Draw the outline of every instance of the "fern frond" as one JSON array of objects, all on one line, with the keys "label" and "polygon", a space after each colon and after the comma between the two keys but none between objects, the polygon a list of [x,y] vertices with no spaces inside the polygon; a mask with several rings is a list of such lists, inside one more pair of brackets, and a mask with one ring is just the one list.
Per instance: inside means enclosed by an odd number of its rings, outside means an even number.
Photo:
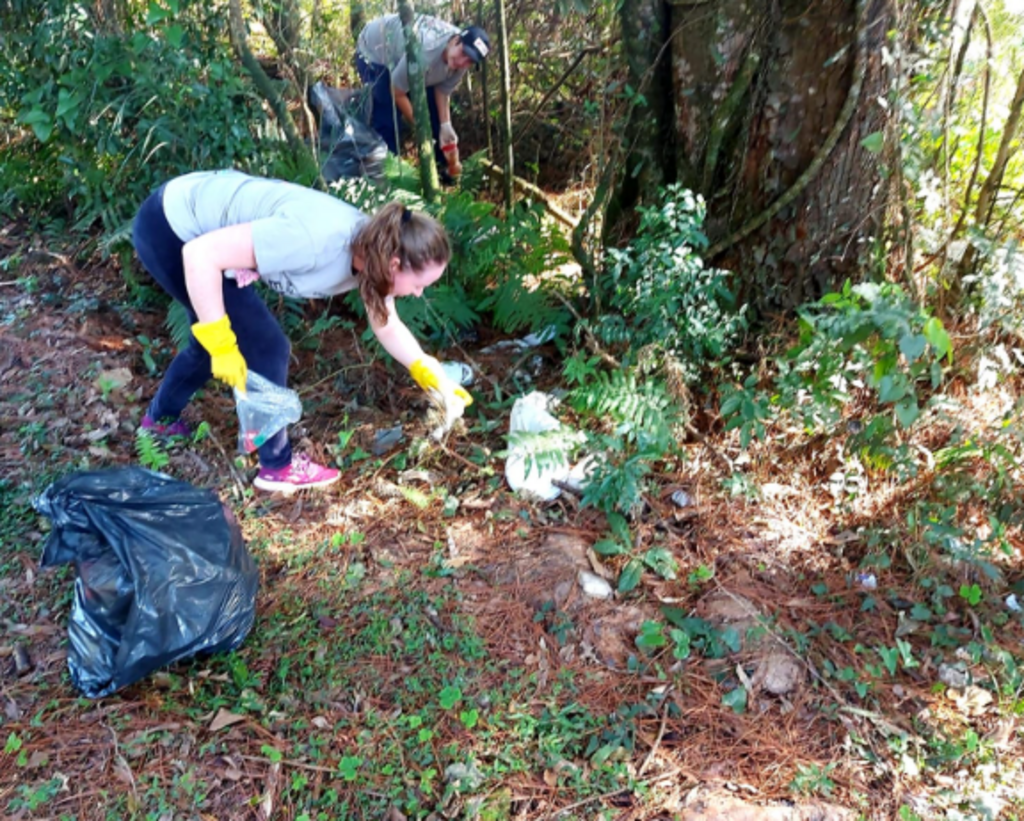
[{"label": "fern frond", "polygon": [[579,412],[599,418],[610,417],[620,431],[630,441],[649,440],[662,441],[669,437],[674,418],[672,399],[660,381],[650,378],[638,383],[634,371],[617,371],[612,373],[602,372],[597,374],[595,380],[576,389],[570,395],[570,403]]},{"label": "fern frond", "polygon": [[170,305],[165,323],[176,349],[181,350],[190,342],[192,320],[185,307],[181,302],[173,301]]},{"label": "fern frond", "polygon": [[154,470],[161,470],[169,464],[169,457],[155,438],[146,431],[139,429],[136,435],[136,451],[141,465]]},{"label": "fern frond", "polygon": [[114,229],[104,234],[98,241],[98,247],[102,252],[104,257],[108,257],[116,247],[124,243],[131,243],[132,235],[133,218],[120,222],[122,223]]},{"label": "fern frond", "polygon": [[527,288],[520,277],[510,276],[496,283],[496,287],[480,302],[480,310],[492,310],[497,326],[503,331],[510,333],[524,329],[535,331],[553,325],[557,328],[559,337],[567,332],[569,326],[567,313],[543,287]]}]

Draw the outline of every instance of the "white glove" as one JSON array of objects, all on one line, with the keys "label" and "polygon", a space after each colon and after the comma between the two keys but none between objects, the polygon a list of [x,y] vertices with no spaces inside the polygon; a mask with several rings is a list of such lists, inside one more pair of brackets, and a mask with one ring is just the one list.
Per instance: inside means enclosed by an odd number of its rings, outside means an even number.
[{"label": "white glove", "polygon": [[440,123],[439,134],[439,143],[442,148],[449,145],[456,145],[458,142],[458,137],[450,122],[450,121]]}]

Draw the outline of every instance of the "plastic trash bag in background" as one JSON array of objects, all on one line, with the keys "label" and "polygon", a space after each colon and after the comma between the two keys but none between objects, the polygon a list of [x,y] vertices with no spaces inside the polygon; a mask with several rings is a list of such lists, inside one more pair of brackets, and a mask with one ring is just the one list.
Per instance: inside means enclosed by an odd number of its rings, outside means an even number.
[{"label": "plastic trash bag in background", "polygon": [[235,388],[236,408],[240,424],[238,439],[239,452],[253,453],[270,438],[288,425],[300,420],[302,413],[301,400],[295,391],[277,385],[254,371],[248,370],[245,396]]},{"label": "plastic trash bag in background", "polygon": [[241,644],[254,623],[258,573],[233,515],[212,492],[140,467],[75,473],[50,485],[35,501],[35,508],[54,525],[41,557],[43,568],[73,562],[77,572],[74,601],[69,619],[68,665],[73,685],[90,699],[106,696],[175,661],[200,653],[228,652]]},{"label": "plastic trash bag in background", "polygon": [[333,182],[343,178],[378,178],[382,176],[387,155],[387,143],[366,123],[370,122],[368,107],[372,102],[365,89],[345,90],[329,88],[319,81],[309,88],[308,97],[311,108],[319,118],[319,133],[322,155],[328,157],[320,170],[326,182]]}]

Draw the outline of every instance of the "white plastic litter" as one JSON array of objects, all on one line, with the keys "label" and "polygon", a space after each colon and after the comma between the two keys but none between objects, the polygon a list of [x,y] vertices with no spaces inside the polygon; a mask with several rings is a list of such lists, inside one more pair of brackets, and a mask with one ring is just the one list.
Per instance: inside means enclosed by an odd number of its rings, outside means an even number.
[{"label": "white plastic litter", "polygon": [[463,387],[466,387],[472,384],[474,380],[474,374],[472,368],[468,365],[461,362],[452,361],[441,363],[442,370],[449,379]]},{"label": "white plastic litter", "polygon": [[492,353],[499,350],[508,349],[523,350],[539,346],[548,342],[555,338],[557,331],[556,326],[552,325],[546,327],[540,331],[529,334],[519,339],[511,340],[504,340],[496,343],[482,350],[481,353]]},{"label": "white plastic litter", "polygon": [[1021,612],[1022,609],[1015,594],[1010,594],[1006,599],[1005,603],[1008,609],[1014,612]]},{"label": "white plastic litter", "polygon": [[[505,465],[505,475],[511,489],[527,497],[543,501],[552,501],[562,493],[561,489],[554,485],[553,481],[568,482],[572,474],[572,465],[567,461],[555,466],[545,459],[542,465],[533,457],[544,449],[541,445],[528,442],[517,442],[512,444]],[[563,429],[570,438],[581,436],[562,425],[548,410],[554,400],[543,392],[535,391],[515,401],[511,414],[510,433],[542,433]]]},{"label": "white plastic litter", "polygon": [[593,598],[606,600],[611,598],[613,594],[613,590],[610,584],[604,579],[597,575],[585,570],[580,570],[578,574],[578,580],[585,595]]},{"label": "white plastic litter", "polygon": [[859,573],[857,577],[858,582],[863,589],[868,590],[873,590],[877,589],[877,579],[875,575],[870,573]]},{"label": "white plastic litter", "polygon": [[687,507],[692,504],[692,498],[685,490],[678,490],[671,495],[671,501],[677,506],[681,508]]}]

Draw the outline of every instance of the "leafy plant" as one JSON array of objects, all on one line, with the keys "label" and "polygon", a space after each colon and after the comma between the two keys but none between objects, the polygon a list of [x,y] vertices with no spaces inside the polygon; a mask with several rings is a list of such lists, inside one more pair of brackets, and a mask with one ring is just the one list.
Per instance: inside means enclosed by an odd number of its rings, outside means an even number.
[{"label": "leafy plant", "polygon": [[862,386],[872,390],[880,409],[859,426],[851,438],[852,449],[890,463],[893,452],[888,443],[899,428],[908,428],[919,418],[924,391],[937,389],[943,380],[942,361],[952,361],[952,342],[941,322],[907,299],[898,285],[866,283],[854,286],[847,282],[841,292],[828,294],[818,302],[800,309],[800,341],[775,361],[777,372],[770,389],[759,390],[755,378],[748,378],[741,387],[723,387],[721,409],[727,429],[740,429],[742,444],[765,436],[765,422],[771,417],[794,417],[806,433],[835,433],[855,390]]},{"label": "leafy plant", "polygon": [[628,557],[621,570],[618,581],[618,592],[627,593],[634,589],[639,582],[645,567],[665,579],[675,579],[678,569],[677,563],[667,548],[656,545],[642,552],[635,550],[626,517],[611,511],[607,516],[611,532],[610,537],[597,541],[594,546],[595,552],[605,557],[622,556]]},{"label": "leafy plant", "polygon": [[165,324],[170,334],[175,349],[180,350],[190,343],[191,336],[191,329],[192,321],[185,306],[180,302],[172,301],[169,306]]},{"label": "leafy plant", "polygon": [[648,345],[679,361],[686,380],[695,380],[703,368],[721,362],[746,325],[745,308],[736,306],[736,299],[727,284],[729,272],[707,268],[697,252],[708,245],[701,228],[706,213],[703,198],[675,183],[662,190],[659,205],[638,208],[640,223],[635,237],[626,249],[608,249],[606,270],[598,284],[601,294],[601,304],[609,307],[591,326],[596,336],[616,349],[627,348],[622,357],[625,363],[635,363]]},{"label": "leafy plant", "polygon": [[169,464],[169,456],[157,440],[146,431],[139,429],[136,435],[136,451],[140,464],[153,470],[161,470]]},{"label": "leafy plant", "polygon": [[606,513],[631,511],[638,503],[644,490],[645,477],[650,473],[652,462],[665,457],[675,445],[675,421],[680,417],[677,405],[662,383],[655,379],[644,379],[635,371],[602,372],[570,392],[568,400],[583,421],[593,424],[595,429],[587,429],[583,450],[596,456],[591,461],[583,491],[583,502]]},{"label": "leafy plant", "polygon": [[0,64],[0,98],[11,101],[17,121],[31,133],[30,139],[7,142],[0,165],[0,184],[32,218],[58,218],[69,214],[73,229],[86,230],[97,223],[123,245],[134,210],[157,185],[170,177],[199,168],[240,165],[267,170],[281,146],[270,134],[262,104],[218,33],[226,29],[226,8],[168,0],[151,2],[144,19],[123,11],[125,31],[97,29],[94,18],[80,5],[48,0],[38,3],[14,2],[0,12],[4,57]]},{"label": "leafy plant", "polygon": [[805,795],[814,795],[819,794],[827,796],[831,795],[836,783],[829,777],[836,766],[835,762],[822,766],[817,764],[803,765],[798,765],[798,771],[790,784],[791,791]]},{"label": "leafy plant", "polygon": [[965,584],[960,586],[959,592],[959,596],[963,599],[972,607],[977,606],[980,602],[982,598],[982,591],[979,585],[975,584],[967,585]]}]

